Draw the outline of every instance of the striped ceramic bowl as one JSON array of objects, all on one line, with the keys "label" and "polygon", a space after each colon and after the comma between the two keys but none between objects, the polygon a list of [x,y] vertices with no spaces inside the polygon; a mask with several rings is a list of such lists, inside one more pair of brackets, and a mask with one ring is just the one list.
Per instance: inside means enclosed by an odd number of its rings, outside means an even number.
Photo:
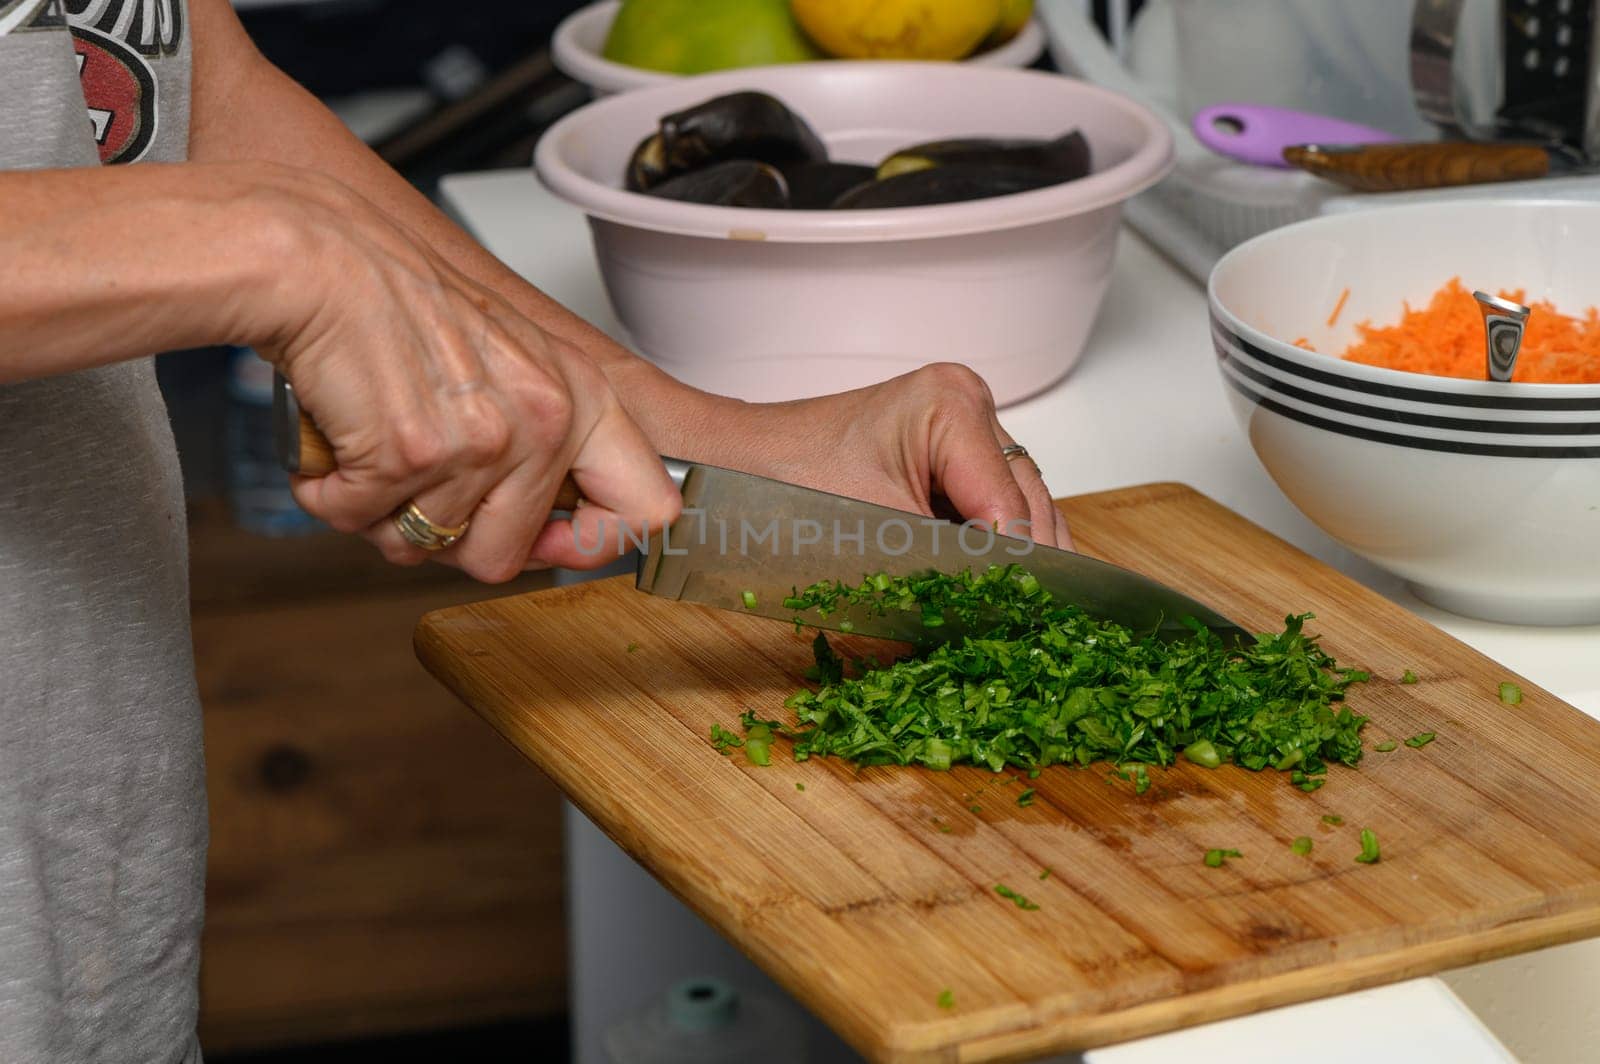
[{"label": "striped ceramic bowl", "polygon": [[1547,299],[1570,315],[1600,303],[1600,202],[1463,202],[1373,209],[1317,219],[1270,232],[1236,248],[1216,265],[1209,286],[1212,337],[1226,394],[1260,461],[1291,501],[1335,540],[1406,580],[1419,597],[1453,612],[1516,624],[1600,623],[1600,384],[1510,384],[1408,373],[1348,362],[1336,356],[1357,338],[1357,322],[1395,322],[1405,301],[1419,306],[1453,276],[1470,289],[1525,289],[1530,300]]}]

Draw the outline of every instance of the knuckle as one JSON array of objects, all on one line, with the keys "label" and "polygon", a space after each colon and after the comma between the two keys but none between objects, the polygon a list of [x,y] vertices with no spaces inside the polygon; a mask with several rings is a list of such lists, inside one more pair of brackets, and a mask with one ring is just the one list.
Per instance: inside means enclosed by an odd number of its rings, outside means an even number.
[{"label": "knuckle", "polygon": [[340,533],[349,534],[359,533],[368,526],[369,522],[365,522],[358,516],[352,513],[343,512],[319,515],[332,529]]},{"label": "knuckle", "polygon": [[461,566],[473,578],[483,583],[493,585],[506,583],[515,578],[521,571],[521,566],[515,558],[506,558],[463,561]]},{"label": "knuckle", "polygon": [[576,417],[576,408],[572,396],[562,387],[550,380],[540,380],[521,389],[518,398],[518,408],[527,429],[540,444],[553,447],[565,442],[572,432]]},{"label": "knuckle", "polygon": [[392,564],[402,566],[417,566],[425,559],[425,554],[419,550],[401,542],[396,542],[386,539],[379,539],[377,546],[386,561]]},{"label": "knuckle", "polygon": [[676,491],[666,491],[648,507],[642,517],[651,527],[665,527],[677,519],[681,512],[682,506],[681,496]]},{"label": "knuckle", "polygon": [[396,426],[392,458],[397,472],[404,476],[422,473],[435,469],[445,461],[449,448],[444,436],[436,427],[408,420]]},{"label": "knuckle", "polygon": [[498,464],[508,455],[512,440],[512,431],[507,417],[497,408],[491,404],[478,404],[477,408],[470,412],[464,421],[461,451],[463,457],[473,466],[493,466]]},{"label": "knuckle", "polygon": [[929,385],[938,395],[959,398],[988,400],[990,393],[986,381],[976,372],[964,364],[949,362],[941,362],[928,365],[922,370]]}]

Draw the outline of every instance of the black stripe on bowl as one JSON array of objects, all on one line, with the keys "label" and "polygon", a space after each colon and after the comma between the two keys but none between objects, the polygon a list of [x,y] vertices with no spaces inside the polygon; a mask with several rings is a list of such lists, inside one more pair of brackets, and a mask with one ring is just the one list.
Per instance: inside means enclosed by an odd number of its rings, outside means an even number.
[{"label": "black stripe on bowl", "polygon": [[1327,393],[1300,388],[1264,373],[1239,358],[1219,353],[1221,361],[1235,372],[1248,378],[1261,391],[1274,393],[1312,405],[1353,415],[1397,424],[1471,433],[1540,436],[1600,436],[1600,422],[1503,421],[1443,416],[1387,407],[1373,406],[1338,398]]},{"label": "black stripe on bowl", "polygon": [[1575,459],[1600,458],[1600,446],[1557,445],[1548,447],[1429,438],[1398,434],[1323,418],[1273,400],[1227,372],[1222,374],[1226,383],[1250,401],[1285,418],[1341,435],[1373,442],[1434,452],[1516,458],[1551,459]]},{"label": "black stripe on bowl", "polygon": [[1592,411],[1600,414],[1600,396],[1548,398],[1455,393],[1367,381],[1305,366],[1268,352],[1235,333],[1213,313],[1212,318],[1213,328],[1249,356],[1279,372],[1347,390],[1403,401],[1484,409],[1551,411]]}]

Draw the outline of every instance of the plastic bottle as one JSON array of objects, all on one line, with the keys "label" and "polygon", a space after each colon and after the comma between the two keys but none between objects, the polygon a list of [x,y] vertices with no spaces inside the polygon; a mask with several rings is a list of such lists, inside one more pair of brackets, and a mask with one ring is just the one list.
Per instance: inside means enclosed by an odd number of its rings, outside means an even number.
[{"label": "plastic bottle", "polygon": [[268,536],[289,536],[318,531],[325,526],[299,508],[290,490],[288,474],[282,468],[276,454],[272,426],[272,367],[249,348],[234,348],[230,353],[224,433],[227,464],[227,495],[236,523],[247,531]]},{"label": "plastic bottle", "polygon": [[741,995],[733,986],[716,978],[694,978],[673,985],[663,998],[609,1027],[603,1039],[607,1056],[615,1064],[804,1064],[806,1059],[805,1026],[795,1008],[760,995]]}]

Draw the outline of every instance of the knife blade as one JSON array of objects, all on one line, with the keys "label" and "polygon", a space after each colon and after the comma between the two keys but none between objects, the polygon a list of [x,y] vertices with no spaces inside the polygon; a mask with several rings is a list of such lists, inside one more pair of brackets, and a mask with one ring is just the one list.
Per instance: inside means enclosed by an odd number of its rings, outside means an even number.
[{"label": "knife blade", "polygon": [[[960,524],[720,467],[663,457],[665,468],[683,495],[683,512],[663,533],[624,529],[623,541],[638,549],[637,589],[654,595],[793,623],[797,612],[782,605],[795,591],[820,581],[855,583],[869,575],[911,576],[1019,563],[1058,601],[1073,603],[1092,615],[1170,639],[1192,635],[1184,620],[1190,617],[1216,632],[1228,646],[1250,642],[1252,637],[1240,626],[1201,603],[1146,576],[1088,556],[1000,534],[976,521]],[[336,469],[333,448],[295,401],[292,387],[280,376],[275,379],[274,428],[281,463],[291,472],[309,476],[326,475]],[[822,618],[809,611],[804,618],[808,625],[909,642],[945,641],[962,634],[958,624],[924,628],[920,610],[873,614],[857,606]],[[570,512],[581,499],[569,476],[555,505]]]},{"label": "knife blade", "polygon": [[1354,190],[1370,192],[1403,191],[1576,175],[1595,172],[1596,168],[1566,147],[1523,143],[1444,142],[1369,144],[1302,144],[1284,149],[1284,160],[1317,176]]},{"label": "knife blade", "polygon": [[[1059,601],[1075,604],[1093,616],[1116,621],[1138,631],[1183,638],[1192,634],[1183,619],[1191,617],[1218,633],[1230,646],[1252,638],[1242,627],[1195,600],[1138,573],[1083,555],[996,533],[980,523],[959,524],[723,468],[664,459],[683,493],[684,515],[641,551],[636,587],[651,594],[789,621],[797,614],[782,603],[796,591],[821,580],[857,583],[867,575],[914,576],[933,572],[984,571],[991,565],[1019,564]],[[919,611],[877,615],[855,607],[822,619],[808,611],[804,621],[815,626],[913,642],[954,639],[962,631],[954,624],[924,629]]]}]

